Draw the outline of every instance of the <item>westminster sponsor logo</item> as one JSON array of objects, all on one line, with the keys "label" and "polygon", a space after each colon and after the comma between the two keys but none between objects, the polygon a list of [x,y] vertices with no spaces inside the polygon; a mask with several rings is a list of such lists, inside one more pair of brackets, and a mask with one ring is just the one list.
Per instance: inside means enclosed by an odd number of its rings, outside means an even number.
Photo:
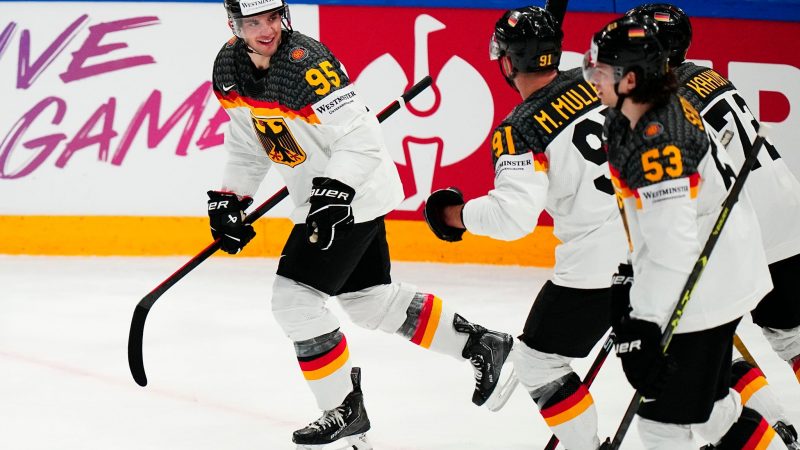
[{"label": "westminster sponsor logo", "polygon": [[259,12],[278,8],[282,6],[282,0],[253,0],[251,1],[240,1],[240,5],[241,9],[243,15],[248,15]]},{"label": "westminster sponsor logo", "polygon": [[643,197],[656,202],[667,199],[672,198],[676,196],[683,196],[689,193],[689,186],[681,186],[679,187],[673,187],[660,189],[656,191],[652,192],[642,192]]},{"label": "westminster sponsor logo", "polygon": [[355,92],[351,91],[339,96],[325,104],[315,106],[315,110],[319,113],[327,113],[331,114],[339,109],[346,104],[348,99],[349,100],[356,96]]},{"label": "westminster sponsor logo", "polygon": [[520,161],[503,161],[498,164],[498,169],[501,170],[507,168],[520,168],[528,166],[532,166],[533,162],[530,160],[522,160]]},{"label": "westminster sponsor logo", "polygon": [[533,155],[530,151],[526,153],[514,155],[504,154],[497,161],[495,167],[496,178],[505,171],[506,175],[519,174],[531,171],[534,171],[534,164]]},{"label": "westminster sponsor logo", "polygon": [[334,92],[312,105],[315,112],[321,121],[325,122],[325,119],[331,119],[346,106],[351,105],[359,101],[357,97],[357,94],[351,86]]},{"label": "westminster sponsor logo", "polygon": [[663,204],[667,202],[691,198],[691,191],[689,183],[689,178],[680,178],[659,183],[638,189],[639,196],[643,207],[651,207]]}]

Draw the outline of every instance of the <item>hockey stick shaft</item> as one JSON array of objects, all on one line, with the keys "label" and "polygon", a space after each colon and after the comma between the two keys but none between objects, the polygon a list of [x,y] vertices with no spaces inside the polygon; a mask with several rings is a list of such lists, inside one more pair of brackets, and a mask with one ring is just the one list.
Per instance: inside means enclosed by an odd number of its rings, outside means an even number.
[{"label": "hockey stick shaft", "polygon": [[563,23],[566,13],[568,0],[547,0],[545,7],[545,9],[551,13],[558,24],[563,30]]},{"label": "hockey stick shaft", "polygon": [[[586,386],[587,390],[591,386],[598,373],[613,348],[613,345],[615,341],[615,336],[612,330],[607,338],[592,364],[583,380],[582,384]],[[544,450],[555,450],[560,440],[553,434],[548,442]]]},{"label": "hockey stick shaft", "polygon": [[[765,127],[762,126],[730,192],[723,202],[721,211],[711,232],[684,286],[678,302],[674,309],[666,328],[661,338],[660,344],[662,353],[666,353],[672,338],[678,326],[680,319],[701,275],[730,215],[732,209],[738,201],[740,194],[756,160],[759,152],[765,141]],[[641,394],[637,391],[627,409],[610,445],[611,450],[618,449],[640,405],[642,398]]]},{"label": "hockey stick shaft", "polygon": [[747,348],[744,343],[738,335],[739,334],[734,334],[734,346],[737,350],[748,363],[754,367],[759,368],[759,366],[752,355]]},{"label": "hockey stick shaft", "polygon": [[379,122],[382,122],[397,111],[404,105],[432,84],[432,79],[430,74],[419,81],[402,94],[400,98],[394,101],[377,114],[376,116]]},{"label": "hockey stick shaft", "polygon": [[[128,347],[128,359],[130,371],[136,383],[142,386],[147,386],[147,379],[144,367],[142,350],[144,327],[147,316],[154,303],[169,289],[214,253],[221,247],[221,238],[214,241],[141,299],[136,306],[133,314],[129,336]],[[415,84],[398,99],[382,110],[376,117],[379,122],[383,122],[402,106],[432,84],[431,76],[426,76]],[[245,217],[245,223],[250,224],[258,219],[288,196],[288,189],[284,187]]]}]

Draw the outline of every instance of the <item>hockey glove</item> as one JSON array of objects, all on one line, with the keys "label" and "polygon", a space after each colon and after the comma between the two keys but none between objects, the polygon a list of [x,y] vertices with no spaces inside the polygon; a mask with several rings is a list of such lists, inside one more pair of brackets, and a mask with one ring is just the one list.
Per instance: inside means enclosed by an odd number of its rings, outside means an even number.
[{"label": "hockey glove", "polygon": [[424,211],[424,216],[427,223],[431,230],[439,239],[450,242],[454,242],[462,240],[462,235],[466,230],[462,228],[457,228],[446,224],[444,220],[444,208],[448,206],[455,206],[465,204],[461,191],[455,187],[450,187],[435,191],[427,199]]},{"label": "hockey glove", "polygon": [[623,370],[630,384],[646,398],[653,399],[657,398],[677,368],[673,359],[668,355],[663,354],[660,347],[661,329],[656,323],[638,319],[633,319],[626,315],[614,328],[617,341],[615,345],[618,357],[621,359]]},{"label": "hockey glove", "polygon": [[308,238],[310,243],[322,250],[328,250],[333,244],[336,239],[340,239],[349,234],[354,225],[354,217],[352,212],[351,203],[355,195],[355,190],[349,186],[334,179],[323,177],[315,177],[312,181],[312,190],[310,198],[311,207],[306,220]]},{"label": "hockey glove", "polygon": [[236,194],[213,191],[208,191],[208,211],[212,236],[215,240],[221,238],[221,249],[230,254],[235,254],[241,251],[244,247],[256,234],[252,226],[244,223],[245,211],[252,203],[253,199],[249,197],[244,197],[240,200]]},{"label": "hockey glove", "polygon": [[631,264],[623,263],[618,266],[618,271],[613,275],[610,290],[611,302],[611,323],[613,327],[617,327],[621,322],[623,318],[628,316],[631,310],[630,299],[630,290],[633,283],[633,270]]}]

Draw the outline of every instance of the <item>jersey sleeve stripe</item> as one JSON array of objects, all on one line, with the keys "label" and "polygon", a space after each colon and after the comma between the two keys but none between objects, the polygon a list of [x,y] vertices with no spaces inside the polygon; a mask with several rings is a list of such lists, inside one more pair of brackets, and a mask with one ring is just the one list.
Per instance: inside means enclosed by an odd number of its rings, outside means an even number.
[{"label": "jersey sleeve stripe", "polygon": [[533,160],[534,158],[534,167],[535,171],[547,172],[549,168],[549,161],[545,153],[534,153]]},{"label": "jersey sleeve stripe", "polygon": [[612,183],[619,194],[624,198],[628,198],[634,195],[630,189],[625,181],[621,178],[620,173],[616,168],[609,164],[610,174]]},{"label": "jersey sleeve stripe", "polygon": [[311,124],[320,124],[321,122],[312,107],[312,105],[308,105],[299,110],[290,109],[283,105],[277,102],[273,102],[261,101],[247,97],[241,96],[232,90],[227,96],[215,90],[215,94],[223,108],[228,109],[240,107],[245,107],[249,109],[257,116],[279,116],[291,119],[299,119]]}]

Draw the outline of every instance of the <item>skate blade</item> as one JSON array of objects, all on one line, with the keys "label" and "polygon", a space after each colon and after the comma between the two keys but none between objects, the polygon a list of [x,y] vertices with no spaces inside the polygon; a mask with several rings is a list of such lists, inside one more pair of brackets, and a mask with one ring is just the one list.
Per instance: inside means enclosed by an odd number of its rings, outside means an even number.
[{"label": "skate blade", "polygon": [[350,436],[347,439],[348,444],[352,447],[353,450],[372,450],[373,448],[366,435],[366,433],[361,433],[361,434]]},{"label": "skate blade", "polygon": [[519,381],[513,368],[508,368],[509,363],[506,363],[501,371],[500,378],[494,390],[485,403],[486,408],[493,412],[498,412],[503,408],[508,401],[518,385]]},{"label": "skate blade", "polygon": [[373,448],[365,433],[349,436],[338,440],[332,443],[324,444],[298,444],[296,448],[298,450],[372,450]]}]

